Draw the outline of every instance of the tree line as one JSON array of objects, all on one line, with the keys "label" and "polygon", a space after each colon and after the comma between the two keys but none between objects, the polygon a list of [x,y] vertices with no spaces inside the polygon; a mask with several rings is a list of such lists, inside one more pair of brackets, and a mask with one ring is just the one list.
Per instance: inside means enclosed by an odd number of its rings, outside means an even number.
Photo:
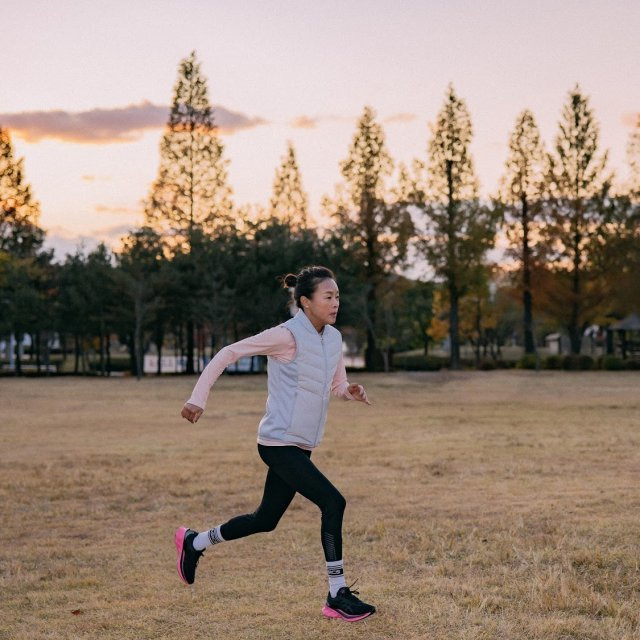
[{"label": "tree line", "polygon": [[[594,323],[606,325],[640,307],[640,118],[628,141],[628,180],[617,180],[599,143],[599,127],[588,98],[577,85],[569,92],[551,149],[547,151],[531,111],[519,113],[509,140],[504,172],[494,195],[481,199],[470,148],[474,129],[467,105],[450,84],[426,144],[426,155],[409,166],[394,163],[387,149],[384,132],[372,108],[365,107],[340,169],[342,180],[320,206],[330,224],[321,229],[313,224],[293,144],[289,143],[275,174],[269,205],[236,206],[228,179],[228,165],[200,65],[194,53],[180,62],[169,118],[160,146],[159,170],[145,203],[143,226],[130,230],[115,253],[103,245],[88,253],[81,250],[59,262],[43,246],[45,234],[39,225],[40,207],[25,179],[22,159],[15,159],[8,131],[0,128],[0,336],[30,334],[36,367],[49,363],[52,338],[58,336],[63,354],[74,358],[73,371],[107,373],[112,369],[111,336],[128,347],[132,372],[142,375],[142,357],[152,343],[160,356],[167,345],[185,357],[187,374],[223,345],[282,321],[288,316],[288,296],[276,278],[305,264],[320,263],[334,267],[344,296],[340,320],[356,350],[362,346],[368,370],[390,368],[394,352],[420,348],[448,337],[452,368],[461,365],[460,343],[473,343],[477,358],[489,351],[493,356],[508,337],[517,333],[527,353],[535,353],[542,331],[561,328],[569,334],[572,353],[579,353],[585,328]],[[403,275],[415,263],[427,264],[432,275],[415,280]],[[495,257],[498,240],[504,254]]]}]

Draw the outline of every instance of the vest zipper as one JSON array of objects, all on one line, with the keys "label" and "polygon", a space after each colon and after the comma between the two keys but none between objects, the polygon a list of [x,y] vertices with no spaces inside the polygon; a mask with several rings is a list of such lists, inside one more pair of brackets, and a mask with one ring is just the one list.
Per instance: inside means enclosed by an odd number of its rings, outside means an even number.
[{"label": "vest zipper", "polygon": [[319,420],[314,440],[317,444],[318,437],[318,433],[323,422],[324,414],[327,408],[325,403],[324,396],[325,391],[327,386],[327,373],[328,369],[327,362],[326,351],[324,343],[323,332],[320,335],[321,344],[323,353],[324,367],[323,377],[324,381],[322,403],[323,408]]}]

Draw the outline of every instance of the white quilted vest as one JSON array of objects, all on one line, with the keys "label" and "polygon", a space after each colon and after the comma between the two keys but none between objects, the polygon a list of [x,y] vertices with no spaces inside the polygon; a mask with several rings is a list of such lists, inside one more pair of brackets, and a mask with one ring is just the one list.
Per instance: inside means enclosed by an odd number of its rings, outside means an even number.
[{"label": "white quilted vest", "polygon": [[279,441],[294,445],[300,444],[309,447],[317,447],[323,435],[332,382],[342,350],[342,340],[340,332],[327,324],[320,335],[301,309],[294,317],[283,324],[294,336],[296,344],[296,357],[289,363],[279,362],[272,357],[268,357],[268,395],[265,414],[259,425],[258,433],[260,438]]}]

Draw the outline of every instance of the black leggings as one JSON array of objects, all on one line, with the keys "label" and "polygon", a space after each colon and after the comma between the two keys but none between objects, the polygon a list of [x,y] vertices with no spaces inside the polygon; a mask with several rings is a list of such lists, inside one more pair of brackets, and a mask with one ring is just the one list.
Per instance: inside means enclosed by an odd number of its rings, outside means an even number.
[{"label": "black leggings", "polygon": [[297,492],[317,505],[321,511],[321,539],[326,561],[342,560],[342,522],[346,501],[341,494],[310,460],[311,452],[295,446],[265,446],[258,444],[258,451],[260,456],[269,469],[266,478],[262,502],[254,513],[234,517],[221,526],[220,533],[225,540],[233,540],[260,532],[266,532],[274,530]]}]

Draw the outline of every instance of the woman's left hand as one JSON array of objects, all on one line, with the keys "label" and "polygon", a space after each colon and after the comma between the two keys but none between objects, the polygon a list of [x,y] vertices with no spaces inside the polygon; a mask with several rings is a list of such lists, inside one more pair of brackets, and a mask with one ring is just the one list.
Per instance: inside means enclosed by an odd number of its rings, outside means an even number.
[{"label": "woman's left hand", "polygon": [[363,402],[371,406],[371,402],[368,400],[366,392],[363,386],[355,383],[348,386],[348,391],[355,400]]}]

